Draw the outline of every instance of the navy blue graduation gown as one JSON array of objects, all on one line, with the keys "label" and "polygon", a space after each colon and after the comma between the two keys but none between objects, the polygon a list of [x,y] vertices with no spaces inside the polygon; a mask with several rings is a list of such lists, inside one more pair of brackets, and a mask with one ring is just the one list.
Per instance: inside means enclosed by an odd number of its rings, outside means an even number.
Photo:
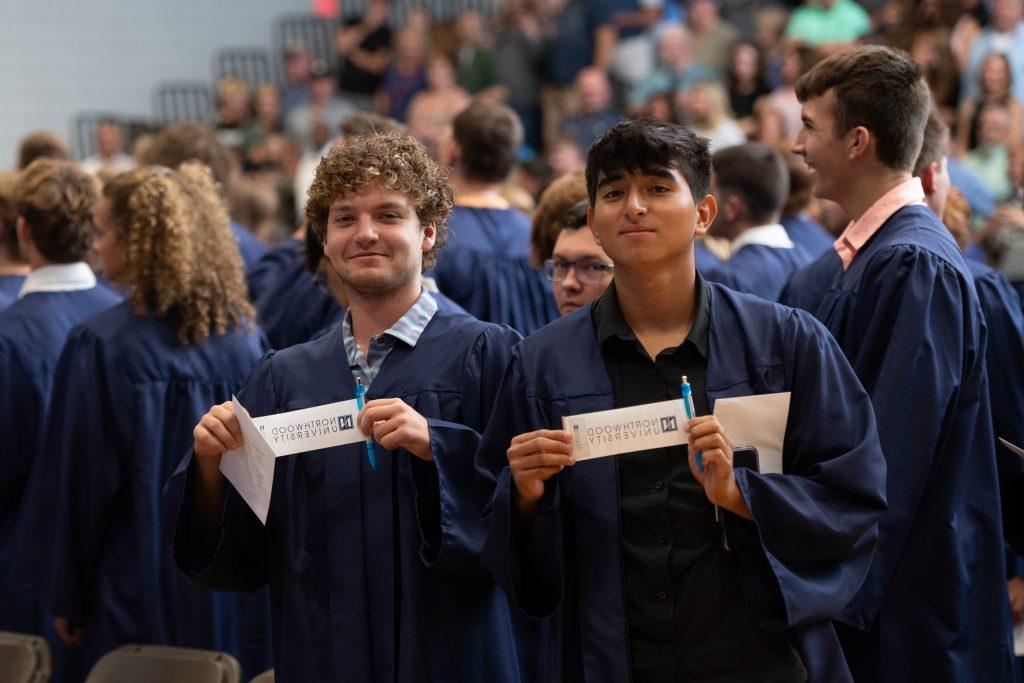
[{"label": "navy blue graduation gown", "polygon": [[211,405],[231,399],[266,347],[261,332],[238,329],[191,346],[181,346],[169,317],[135,316],[128,300],[72,329],[57,366],[44,449],[37,460],[21,521],[20,539],[47,547],[31,549],[18,559],[22,572],[33,571],[41,578],[37,588],[51,613],[84,625],[86,667],[109,650],[128,643],[147,643],[227,650],[240,659],[250,676],[269,666],[269,612],[266,593],[243,602],[240,596],[217,596],[191,583],[176,570],[159,518],[161,489],[192,440],[192,428]]},{"label": "navy blue graduation gown", "polygon": [[[729,540],[739,566],[740,586],[753,619],[766,630],[790,629],[813,682],[849,679],[831,621],[861,584],[875,546],[878,517],[885,504],[885,469],[869,399],[837,346],[821,325],[807,315],[711,283],[711,315],[707,385],[711,406],[718,398],[792,391],[791,410],[784,445],[784,476],[736,469],[737,481],[755,522],[726,514]],[[561,417],[613,408],[613,389],[596,340],[589,305],[547,326],[516,347],[476,459],[481,490],[493,494],[485,513],[489,529],[483,561],[522,612],[537,619],[553,616],[548,643],[551,668],[542,680],[629,681],[630,667],[615,458],[584,461],[550,479],[536,520],[527,534],[513,528],[514,488],[505,453],[513,436],[542,428],[561,428]]]},{"label": "navy blue graduation gown", "polygon": [[983,315],[967,263],[946,229],[926,206],[907,206],[896,212],[857,254],[846,272],[834,250],[792,277],[782,302],[809,310],[830,329],[871,396],[878,420],[878,432],[888,464],[887,486],[889,509],[881,519],[878,549],[866,582],[840,619],[850,626],[839,630],[852,672],[863,681],[944,680],[1008,680],[1011,675],[1011,652],[998,487],[985,360],[986,338]]},{"label": "navy blue graduation gown", "polygon": [[729,259],[701,272],[708,281],[717,282],[737,291],[753,294],[770,301],[777,301],[790,276],[812,260],[808,253],[798,246],[791,248],[779,248],[756,244],[748,244],[733,253]]},{"label": "navy blue graduation gown", "polygon": [[16,301],[25,278],[21,275],[0,275],[0,312]]},{"label": "navy blue graduation gown", "polygon": [[303,242],[298,239],[290,237],[269,249],[247,273],[250,299],[255,302],[261,295],[295,260],[299,260]]},{"label": "navy blue graduation gown", "polygon": [[255,267],[263,256],[267,253],[268,249],[251,231],[241,224],[235,221],[231,221],[230,228],[240,254],[244,263],[246,274]]},{"label": "navy blue graduation gown", "polygon": [[70,329],[83,320],[116,304],[120,298],[106,287],[98,286],[85,290],[65,292],[32,292],[0,313],[0,457],[0,630],[47,635],[54,657],[56,680],[74,677],[70,669],[74,667],[63,644],[50,629],[51,620],[35,597],[8,589],[10,581],[9,570],[19,553],[16,538],[16,521],[21,507],[32,466],[39,456],[45,431],[45,424],[55,366]]},{"label": "navy blue graduation gown", "polygon": [[[968,266],[973,277],[988,329],[988,346],[986,352],[994,434],[1018,445],[1024,444],[1024,330],[1024,313],[1020,298],[1003,274],[981,263],[968,260]],[[1010,546],[1007,550],[1007,578],[1024,575],[1024,493],[1020,486],[1024,481],[1024,460],[997,443],[996,452],[1003,514],[1004,534]]]},{"label": "navy blue graduation gown", "polygon": [[334,298],[317,284],[313,276],[309,273],[297,247],[291,253],[290,262],[284,262],[288,259],[286,246],[274,255],[283,262],[277,275],[263,285],[263,289],[254,300],[260,322],[263,327],[272,348],[281,349],[311,340],[320,330],[341,322],[344,311]]},{"label": "navy blue graduation gown", "polygon": [[723,261],[711,251],[702,240],[694,240],[694,253],[696,269],[702,274],[720,265]]},{"label": "navy blue graduation gown", "polygon": [[436,267],[429,274],[436,282],[439,290],[475,317],[484,321],[507,324],[526,336],[559,316],[551,290],[550,281],[529,262],[529,220],[514,208],[505,210],[456,206],[449,217],[450,230],[447,243],[438,254]]},{"label": "navy blue graduation gown", "polygon": [[[473,456],[516,335],[509,329],[476,321],[467,316],[437,311],[413,349],[400,342],[389,353],[366,398],[400,398],[429,420],[435,463],[427,463],[403,451],[390,452],[376,445],[377,471],[370,470],[363,443],[277,458],[268,521],[265,528],[229,484],[216,553],[206,551],[194,520],[191,452],[186,456],[165,489],[164,504],[179,568],[200,584],[223,590],[251,591],[269,583],[272,601],[277,681],[484,681],[497,683],[519,680],[506,599],[478,564],[484,531],[474,484]],[[255,417],[354,398],[354,383],[347,361],[340,327],[316,340],[267,355],[254,371],[238,398]]]},{"label": "navy blue graduation gown", "polygon": [[780,223],[782,224],[791,240],[798,246],[803,248],[813,260],[833,248],[835,238],[827,230],[805,213],[800,213],[793,216],[781,219]]}]

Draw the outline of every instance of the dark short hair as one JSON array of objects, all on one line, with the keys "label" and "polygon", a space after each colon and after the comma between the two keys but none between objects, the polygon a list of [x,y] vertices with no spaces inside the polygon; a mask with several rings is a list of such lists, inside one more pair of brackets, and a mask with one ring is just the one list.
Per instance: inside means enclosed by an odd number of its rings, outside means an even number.
[{"label": "dark short hair", "polygon": [[650,172],[668,168],[676,170],[685,178],[695,202],[704,198],[709,192],[711,164],[708,140],[696,134],[685,126],[648,119],[637,119],[620,123],[602,135],[588,150],[586,164],[586,179],[589,202],[592,207],[596,202],[597,184],[601,177],[623,172]]},{"label": "dark short hair", "polygon": [[920,175],[923,170],[933,163],[940,162],[947,154],[947,146],[949,138],[949,128],[937,115],[933,109],[930,113],[925,127],[921,149],[914,167],[914,175]]},{"label": "dark short hair", "polygon": [[906,52],[882,46],[862,46],[832,56],[820,62],[798,80],[795,87],[797,97],[801,103],[834,89],[836,104],[833,114],[836,122],[836,133],[841,135],[857,126],[865,126],[877,139],[876,149],[879,161],[893,169],[911,171],[920,150],[925,123],[930,107],[930,92],[920,69]]},{"label": "dark short hair", "polygon": [[568,209],[561,222],[562,230],[576,231],[587,226],[587,222],[589,207],[589,201],[585,199],[578,202]]},{"label": "dark short hair", "polygon": [[140,159],[140,165],[160,165],[175,169],[188,161],[198,161],[210,169],[222,195],[226,197],[235,163],[231,151],[218,140],[216,133],[211,127],[199,123],[183,122],[168,125],[157,134]]},{"label": "dark short hair", "polygon": [[44,158],[48,159],[71,160],[70,152],[62,137],[51,131],[39,131],[28,135],[20,141],[18,155],[18,169],[26,169],[34,160]]},{"label": "dark short hair", "polygon": [[733,193],[742,198],[750,219],[756,222],[764,223],[775,219],[785,206],[789,191],[789,175],[784,161],[779,153],[758,143],[747,143],[719,150],[712,157],[712,165],[716,187],[723,193]]},{"label": "dark short hair", "polygon": [[14,196],[17,213],[24,219],[36,247],[45,259],[55,263],[73,263],[83,259],[92,243],[94,234],[92,212],[98,196],[98,185],[94,178],[70,161],[42,158],[35,161],[18,174],[14,188]]},{"label": "dark short hair", "polygon": [[487,182],[501,182],[508,176],[517,160],[523,139],[523,126],[515,112],[507,106],[483,100],[475,100],[453,120],[453,137],[461,152],[460,160],[463,172],[469,177]]}]

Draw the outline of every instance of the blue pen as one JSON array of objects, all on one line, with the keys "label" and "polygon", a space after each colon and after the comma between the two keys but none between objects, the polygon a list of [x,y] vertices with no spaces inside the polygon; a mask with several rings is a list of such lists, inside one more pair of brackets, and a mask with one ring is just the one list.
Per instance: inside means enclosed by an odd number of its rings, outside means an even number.
[{"label": "blue pen", "polygon": [[[355,396],[359,410],[363,410],[365,403],[365,399],[366,387],[358,377],[356,380]],[[374,443],[372,436],[366,439],[366,444],[368,459],[371,467],[375,472],[376,468],[376,461]]]},{"label": "blue pen", "polygon": [[[681,379],[681,393],[684,407],[688,420],[694,419],[695,415],[695,410],[693,402],[691,385],[687,382],[687,376],[683,375]],[[695,456],[695,461],[699,472],[703,473],[704,470],[701,452],[697,452]]]}]

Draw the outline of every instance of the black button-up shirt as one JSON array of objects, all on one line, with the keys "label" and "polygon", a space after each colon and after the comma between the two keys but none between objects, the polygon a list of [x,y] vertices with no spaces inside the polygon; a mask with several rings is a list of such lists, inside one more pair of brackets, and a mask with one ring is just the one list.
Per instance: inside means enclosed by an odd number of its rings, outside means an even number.
[{"label": "black button-up shirt", "polygon": [[[805,681],[807,676],[785,633],[766,633],[753,622],[742,601],[735,558],[723,548],[721,527],[714,520],[714,508],[689,469],[686,445],[618,455],[618,470],[623,560],[625,568],[630,653],[634,681],[713,681],[744,682]],[[697,274],[694,322],[688,337],[677,347],[664,349],[652,361],[622,315],[613,283],[592,309],[592,321],[612,385],[616,408],[680,398],[680,376],[686,375],[691,386],[697,415],[709,414],[706,385],[710,322],[710,292],[702,277]]]}]

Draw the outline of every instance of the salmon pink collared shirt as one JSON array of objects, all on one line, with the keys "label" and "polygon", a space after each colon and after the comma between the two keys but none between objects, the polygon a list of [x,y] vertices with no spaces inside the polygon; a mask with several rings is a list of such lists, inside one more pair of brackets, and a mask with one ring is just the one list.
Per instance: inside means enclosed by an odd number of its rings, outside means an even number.
[{"label": "salmon pink collared shirt", "polygon": [[925,196],[920,178],[914,177],[894,187],[881,197],[857,220],[850,223],[834,243],[834,248],[842,260],[844,270],[848,269],[855,255],[895,212],[906,206],[923,204]]}]

